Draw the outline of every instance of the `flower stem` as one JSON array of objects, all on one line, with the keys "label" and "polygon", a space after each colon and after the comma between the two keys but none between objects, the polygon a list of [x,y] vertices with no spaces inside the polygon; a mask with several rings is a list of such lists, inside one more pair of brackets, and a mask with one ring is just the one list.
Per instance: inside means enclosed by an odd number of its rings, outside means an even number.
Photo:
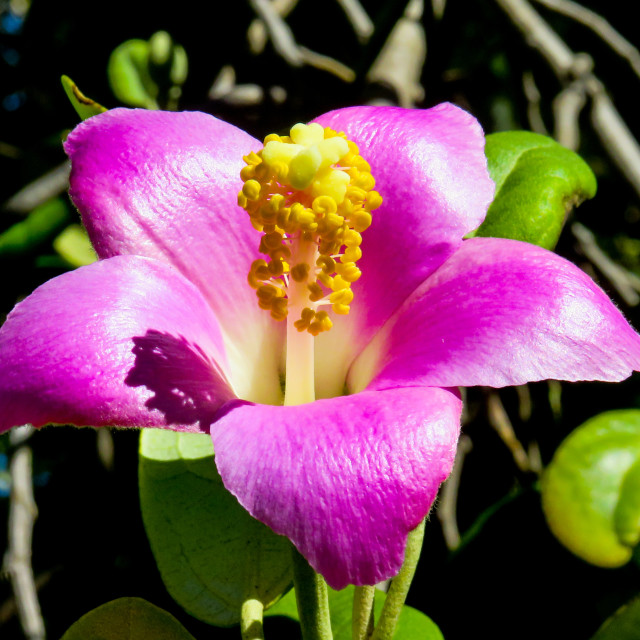
[{"label": "flower stem", "polygon": [[293,547],[293,568],[296,599],[303,640],[333,640],[329,610],[327,586],[323,578],[310,567],[306,559]]},{"label": "flower stem", "polygon": [[394,635],[398,620],[408,593],[411,582],[414,576],[420,554],[424,535],[425,520],[417,528],[410,532],[407,541],[404,563],[399,573],[392,581],[377,625],[372,636],[372,640],[391,640]]},{"label": "flower stem", "polygon": [[373,609],[375,597],[375,586],[356,586],[354,591],[352,622],[352,636],[353,640],[365,640],[371,636],[374,622]]},{"label": "flower stem", "polygon": [[263,603],[256,599],[249,598],[243,602],[241,609],[241,634],[242,640],[264,640],[263,623]]}]

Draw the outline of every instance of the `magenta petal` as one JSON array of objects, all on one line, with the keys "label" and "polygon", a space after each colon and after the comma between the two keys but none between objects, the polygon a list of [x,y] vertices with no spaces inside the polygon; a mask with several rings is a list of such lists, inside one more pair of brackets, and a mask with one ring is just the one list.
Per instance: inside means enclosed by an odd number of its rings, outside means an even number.
[{"label": "magenta petal", "polygon": [[[246,281],[252,261],[257,258],[260,234],[253,229],[246,213],[237,204],[237,195],[241,188],[240,170],[244,165],[242,157],[262,145],[243,131],[210,115],[197,112],[174,113],[142,110],[115,109],[86,120],[70,134],[64,146],[72,161],[70,194],[81,214],[97,253],[102,258],[128,254],[150,257],[169,263],[200,288],[219,321],[228,341],[238,352],[237,358],[230,350],[231,365],[259,360],[250,356],[260,353],[261,366],[269,370],[273,388],[254,398],[248,389],[241,389],[243,395],[257,401],[277,401],[279,397],[278,370],[283,324],[274,322],[257,305],[255,294]],[[261,377],[262,373],[254,372],[253,378]]]},{"label": "magenta petal", "polygon": [[[363,256],[358,265],[364,274],[353,287],[355,296],[348,324],[338,318],[334,334],[344,333],[342,353],[357,354],[377,330],[417,287],[458,248],[464,235],[478,227],[483,220],[494,193],[494,185],[488,174],[484,148],[484,135],[479,123],[469,114],[456,106],[446,103],[427,110],[411,110],[394,107],[353,107],[330,112],[316,119],[320,124],[343,132],[359,146],[361,154],[371,165],[377,189],[383,197],[383,205],[373,212],[373,224],[363,235]],[[335,362],[325,347],[319,356],[330,359],[325,368],[340,369],[343,364]]]},{"label": "magenta petal", "polygon": [[449,474],[454,458],[459,429],[460,399],[449,390],[429,388],[408,388],[379,392],[368,392],[290,407],[243,404],[232,406],[211,426],[217,465],[225,485],[252,515],[292,541],[315,570],[323,574],[330,586],[338,590],[349,584],[374,584],[395,575],[401,567],[407,534],[421,522],[430,508],[440,484]]},{"label": "magenta petal", "polygon": [[368,348],[352,372],[352,382],[355,388],[366,385],[374,371],[381,371],[372,384],[376,388],[419,384],[445,386],[487,385],[497,387],[520,384],[543,379],[620,381],[640,368],[640,338],[605,294],[588,276],[573,264],[550,252],[532,245],[503,239],[478,238],[468,240],[442,267],[427,280]]},{"label": "magenta petal", "polygon": [[[357,286],[358,293],[367,299],[356,304],[373,308],[368,310],[369,322],[393,312],[406,297],[459,246],[464,235],[478,227],[483,220],[494,193],[494,185],[489,176],[484,151],[484,135],[479,123],[468,113],[453,105],[445,103],[428,110],[411,110],[394,107],[353,107],[330,112],[317,119],[320,124],[342,131],[359,146],[361,154],[371,165],[377,189],[383,197],[383,205],[373,213],[373,223],[363,236],[363,257],[359,263],[363,275]],[[370,305],[370,297],[376,301],[384,301],[384,305]]]},{"label": "magenta petal", "polygon": [[45,283],[13,310],[0,330],[0,431],[25,423],[41,426],[48,423],[102,426],[160,427],[183,431],[207,430],[213,415],[220,405],[234,397],[221,369],[225,364],[221,334],[214,316],[197,288],[173,269],[159,262],[134,256],[124,256],[102,261],[66,274]]}]

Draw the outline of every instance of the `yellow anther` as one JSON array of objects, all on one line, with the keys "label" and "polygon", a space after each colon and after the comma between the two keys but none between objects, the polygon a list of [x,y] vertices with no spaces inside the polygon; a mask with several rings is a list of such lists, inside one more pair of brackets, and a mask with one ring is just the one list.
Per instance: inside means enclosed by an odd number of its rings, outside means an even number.
[{"label": "yellow anther", "polygon": [[343,315],[348,315],[348,314],[350,310],[350,306],[348,305],[338,304],[334,304],[333,306],[332,304],[332,309],[336,314]]},{"label": "yellow anther", "polygon": [[322,332],[327,331],[334,325],[325,311],[321,311],[316,314],[314,321],[310,323],[308,329],[309,333],[315,336]]},{"label": "yellow anther", "polygon": [[350,283],[344,279],[341,275],[336,275],[333,279],[331,287],[334,291],[339,291],[350,287]]},{"label": "yellow anther", "polygon": [[361,259],[362,255],[362,250],[357,245],[352,247],[347,247],[343,255],[345,261],[354,263]]},{"label": "yellow anther", "polygon": [[376,191],[371,191],[368,195],[365,203],[365,207],[368,211],[372,211],[378,208],[382,203],[382,198],[380,194]]},{"label": "yellow anther", "polygon": [[339,264],[336,269],[338,274],[346,281],[352,283],[356,281],[360,278],[362,273],[358,267],[354,263],[350,262],[344,262],[346,263]]},{"label": "yellow anther", "polygon": [[[238,204],[248,212],[252,226],[263,233],[258,250],[268,259],[253,261],[247,280],[256,291],[259,307],[269,310],[274,320],[286,319],[290,304],[301,316],[292,323],[298,329],[316,335],[331,328],[332,322],[326,311],[317,311],[318,306],[329,303],[333,314],[348,314],[354,295],[350,285],[363,275],[355,263],[362,257],[362,233],[372,222],[371,212],[381,205],[382,198],[373,188],[376,184],[369,165],[359,154],[358,147],[343,134],[314,123],[294,125],[289,136],[267,135],[263,150],[245,156],[246,167],[240,172],[244,185],[238,196]],[[310,305],[299,311],[306,299]]]},{"label": "yellow anther", "polygon": [[246,165],[241,171],[240,175],[242,180],[246,181],[253,178],[255,175],[255,165]]},{"label": "yellow anther", "polygon": [[284,262],[281,260],[273,260],[268,263],[268,269],[271,276],[278,276],[283,275],[284,271]]},{"label": "yellow anther", "polygon": [[268,135],[264,138],[263,145],[266,146],[269,142],[276,141],[281,142],[281,137],[277,134],[273,133]]},{"label": "yellow anther", "polygon": [[310,302],[316,302],[324,298],[324,293],[320,285],[316,282],[309,284],[308,283],[307,287],[309,291],[309,298]]},{"label": "yellow anther", "polygon": [[337,204],[335,200],[329,196],[325,195],[317,196],[313,201],[312,206],[313,211],[318,215],[323,216],[329,214],[335,213],[337,210]]},{"label": "yellow anther", "polygon": [[257,165],[261,163],[262,161],[261,157],[257,154],[255,152],[251,152],[251,153],[245,156],[243,156],[243,159],[247,165]]},{"label": "yellow anther", "polygon": [[353,292],[350,288],[346,288],[339,291],[334,292],[329,296],[330,303],[335,304],[350,304],[352,301],[354,296]]},{"label": "yellow anther", "polygon": [[323,285],[328,288],[333,289],[333,277],[323,271],[317,274],[317,280]]},{"label": "yellow anther", "polygon": [[365,159],[360,156],[356,156],[353,160],[353,165],[358,171],[363,172],[371,173],[371,168],[369,164]]},{"label": "yellow anther", "polygon": [[294,322],[294,325],[297,330],[301,332],[309,328],[310,324],[314,319],[316,314],[315,311],[308,307],[302,309],[301,318]]},{"label": "yellow anther", "polygon": [[288,313],[287,300],[284,298],[279,298],[274,300],[271,307],[271,317],[277,320],[282,320],[286,319]]},{"label": "yellow anther", "polygon": [[348,229],[345,233],[343,237],[343,241],[345,245],[349,247],[356,246],[360,246],[361,242],[362,242],[362,238],[361,234],[356,231],[352,229]]},{"label": "yellow anther", "polygon": [[291,277],[297,282],[303,282],[308,279],[310,268],[308,264],[304,263],[300,263],[291,268]]},{"label": "yellow anther", "polygon": [[353,224],[356,231],[360,233],[366,230],[370,226],[372,222],[372,218],[371,214],[366,211],[360,211],[353,215]]},{"label": "yellow anther", "polygon": [[255,201],[260,197],[261,185],[257,180],[250,179],[244,183],[243,187],[242,192],[248,200]]},{"label": "yellow anther", "polygon": [[346,190],[346,194],[352,202],[361,203],[366,199],[367,193],[364,189],[354,185],[350,185]]},{"label": "yellow anther", "polygon": [[375,180],[373,176],[369,173],[361,172],[354,181],[353,184],[366,192],[371,191],[375,185]]},{"label": "yellow anther", "polygon": [[334,259],[329,256],[325,255],[320,255],[316,261],[316,265],[322,269],[326,274],[330,274],[336,271],[336,263]]}]

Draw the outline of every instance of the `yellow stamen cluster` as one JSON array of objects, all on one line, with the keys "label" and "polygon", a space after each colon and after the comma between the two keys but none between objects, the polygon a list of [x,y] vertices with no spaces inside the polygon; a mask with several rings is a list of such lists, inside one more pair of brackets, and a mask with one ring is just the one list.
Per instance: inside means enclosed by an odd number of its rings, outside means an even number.
[{"label": "yellow stamen cluster", "polygon": [[258,250],[269,258],[253,261],[248,278],[249,284],[255,289],[260,307],[271,312],[273,319],[282,320],[287,317],[290,304],[290,289],[293,283],[306,284],[306,300],[295,323],[296,329],[316,335],[331,328],[332,323],[327,312],[317,310],[320,305],[330,305],[335,314],[348,314],[353,297],[351,284],[360,278],[361,272],[356,264],[361,257],[362,232],[372,223],[371,212],[382,204],[382,197],[374,189],[375,183],[369,164],[360,156],[357,146],[342,134],[316,124],[296,124],[288,136],[269,135],[265,138],[263,150],[244,157],[246,165],[240,173],[245,185],[238,196],[238,204],[248,212],[253,228],[264,233]]}]

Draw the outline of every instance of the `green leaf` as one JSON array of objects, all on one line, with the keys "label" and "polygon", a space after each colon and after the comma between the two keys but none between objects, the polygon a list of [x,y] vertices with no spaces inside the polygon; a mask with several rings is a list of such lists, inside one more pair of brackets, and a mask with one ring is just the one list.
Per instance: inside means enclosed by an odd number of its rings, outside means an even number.
[{"label": "green leaf", "polygon": [[86,614],[73,624],[65,633],[61,640],[147,640],[151,638],[155,640],[194,640],[193,636],[169,613],[142,599],[129,597],[115,600],[100,606]]},{"label": "green leaf", "polygon": [[617,611],[614,615],[605,622],[592,638],[592,640],[637,640],[640,634],[640,597],[636,597]]},{"label": "green leaf", "polygon": [[97,260],[96,254],[85,230],[80,224],[73,224],[66,227],[53,241],[53,247],[57,253],[69,263],[72,267],[78,267],[90,264]]},{"label": "green leaf", "polygon": [[291,585],[292,576],[290,543],[250,516],[224,487],[215,465],[211,440],[208,435],[181,434],[166,430],[147,429],[142,432],[140,448],[139,483],[143,519],[155,558],[164,582],[172,597],[191,614],[207,623],[224,626],[239,622],[242,602],[250,597],[261,601],[266,608],[273,604]]},{"label": "green leaf", "polygon": [[157,99],[158,93],[158,87],[151,77],[149,71],[149,42],[138,39],[133,39],[125,42],[114,49],[108,61],[107,73],[109,82],[115,96],[122,102],[130,106],[151,109],[158,109]]},{"label": "green leaf", "polygon": [[66,94],[71,103],[82,120],[107,111],[107,109],[95,101],[89,98],[82,93],[74,82],[68,76],[62,75],[61,81]]},{"label": "green leaf", "polygon": [[[443,640],[443,635],[435,623],[427,616],[421,612],[409,606],[405,605],[400,616],[395,636],[396,640]],[[334,640],[352,640],[352,611],[354,591],[354,586],[350,586],[340,591],[329,589],[329,602]],[[282,615],[297,621],[298,617],[295,593],[293,589],[266,613],[266,617],[278,615]],[[375,600],[374,610],[375,620],[379,618],[387,594],[377,589]]]},{"label": "green leaf", "polygon": [[567,216],[573,207],[594,196],[596,191],[596,181],[592,171],[578,155],[545,136],[525,131],[493,133],[487,136],[485,152],[488,158],[489,172],[496,185],[496,196],[488,211],[485,221],[471,236],[510,238],[525,241],[549,249],[555,248]]},{"label": "green leaf", "polygon": [[551,530],[562,543],[575,554],[593,564],[605,567],[618,567],[629,561],[640,538],[640,470],[640,410],[620,410],[601,414],[589,420],[575,430],[559,447],[542,480],[542,505]]},{"label": "green leaf", "polygon": [[0,235],[0,257],[14,256],[33,251],[50,241],[70,221],[70,212],[64,201],[60,198],[54,198],[37,207],[23,220],[11,226]]}]

